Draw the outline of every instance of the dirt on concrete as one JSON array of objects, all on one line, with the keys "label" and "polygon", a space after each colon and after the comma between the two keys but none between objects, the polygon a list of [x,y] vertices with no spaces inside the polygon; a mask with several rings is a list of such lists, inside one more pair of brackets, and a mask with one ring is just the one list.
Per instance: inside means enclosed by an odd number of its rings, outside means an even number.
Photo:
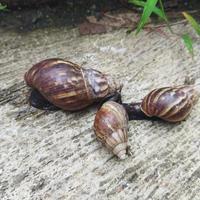
[{"label": "dirt on concrete", "polygon": [[[8,7],[5,11],[0,11],[0,27],[4,29],[15,30],[19,32],[25,32],[34,30],[39,29],[51,27],[63,27],[68,26],[75,27],[79,24],[84,22],[87,16],[91,16],[96,17],[97,21],[101,20],[105,13],[109,12],[122,11],[130,11],[135,13],[139,13],[143,10],[139,7],[137,7],[132,4],[128,4],[128,0],[112,0],[108,1],[104,0],[100,1],[94,0],[82,0],[78,1],[70,0],[62,0],[58,1],[52,0],[41,0],[43,1],[30,0],[26,1],[22,0],[5,0],[0,2],[4,4],[7,3]],[[169,12],[168,16],[170,19],[175,17],[176,18],[182,16],[181,11],[191,10],[194,15],[194,11],[199,9],[199,4],[197,0],[187,1],[167,0],[162,3],[164,3],[165,10]],[[157,17],[154,16],[156,20],[160,22]],[[173,15],[173,17],[170,16]]]},{"label": "dirt on concrete", "polygon": [[101,1],[91,0],[84,1],[84,0],[79,1],[67,0],[63,0],[59,1],[53,1],[46,4],[42,4],[37,5],[37,4],[26,6],[8,7],[8,10],[4,11],[0,11],[0,27],[7,29],[13,29],[24,32],[33,30],[38,29],[50,27],[58,27],[69,26],[73,27],[80,23],[84,21],[86,16],[92,15],[98,18],[100,18],[103,13],[109,11],[114,11],[126,7],[117,0],[106,1],[106,0]]}]

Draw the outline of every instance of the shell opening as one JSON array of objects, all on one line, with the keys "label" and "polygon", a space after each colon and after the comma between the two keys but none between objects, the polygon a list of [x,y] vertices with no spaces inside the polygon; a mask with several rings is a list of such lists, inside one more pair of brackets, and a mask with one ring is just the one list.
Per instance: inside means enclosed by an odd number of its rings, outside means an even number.
[{"label": "shell opening", "polygon": [[114,154],[122,160],[126,158],[126,155],[127,143],[121,143],[117,145],[113,148],[113,154]]}]

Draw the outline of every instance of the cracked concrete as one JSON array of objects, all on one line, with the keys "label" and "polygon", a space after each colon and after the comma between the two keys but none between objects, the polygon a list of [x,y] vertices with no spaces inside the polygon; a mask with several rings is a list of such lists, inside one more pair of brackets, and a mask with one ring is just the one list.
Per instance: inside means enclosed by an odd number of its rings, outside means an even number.
[{"label": "cracked concrete", "polygon": [[[18,33],[1,29],[0,52],[0,114],[0,196],[1,200],[32,200],[43,199],[47,200],[64,199],[103,199],[174,200],[199,200],[200,190],[200,101],[186,121],[178,124],[172,124],[160,122],[142,121],[133,121],[129,123],[129,143],[132,153],[126,160],[120,161],[105,149],[95,138],[92,128],[96,108],[92,106],[80,112],[70,113],[61,111],[53,112],[46,112],[29,107],[27,100],[29,90],[25,85],[23,78],[24,73],[35,63],[45,58],[58,57],[70,60],[86,67],[91,67],[113,75],[119,78],[124,84],[122,94],[125,102],[138,101],[153,88],[158,87],[183,84],[186,77],[191,77],[199,81],[200,77],[199,40],[195,44],[195,56],[192,60],[179,39],[172,35],[164,28],[166,35],[162,35],[157,32],[148,32],[142,31],[138,36],[125,34],[125,29],[106,34],[80,37],[77,29],[59,28],[50,28],[26,33]],[[182,25],[172,27],[181,32],[188,31],[189,27]]]}]

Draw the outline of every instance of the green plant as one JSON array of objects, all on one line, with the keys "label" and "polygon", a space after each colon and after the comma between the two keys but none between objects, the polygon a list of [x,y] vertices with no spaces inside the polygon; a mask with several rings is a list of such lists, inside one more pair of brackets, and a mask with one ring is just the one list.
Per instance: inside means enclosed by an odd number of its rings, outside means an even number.
[{"label": "green plant", "polygon": [[136,30],[136,34],[138,34],[140,31],[142,29],[149,19],[149,18],[153,11],[158,1],[159,0],[150,0],[152,1],[147,1],[145,5],[144,6],[143,12],[139,22]]},{"label": "green plant", "polygon": [[187,20],[196,32],[200,37],[200,26],[197,22],[192,16],[185,12],[182,13]]},{"label": "green plant", "polygon": [[189,52],[192,56],[194,55],[193,48],[193,41],[189,35],[187,34],[183,34],[182,37],[184,43]]},{"label": "green plant", "polygon": [[[193,41],[189,34],[185,33],[181,35],[174,33],[172,29],[165,13],[164,8],[162,1],[163,0],[146,0],[146,2],[141,0],[129,0],[129,3],[131,3],[137,6],[143,7],[143,12],[142,14],[139,22],[136,29],[136,34],[138,34],[148,21],[150,17],[152,14],[153,13],[160,17],[163,21],[164,20],[167,25],[167,26],[171,32],[171,33],[175,34],[180,37],[181,37],[183,41],[185,46],[188,50],[191,55],[193,55]],[[198,35],[200,36],[200,26],[197,22],[192,16],[185,12],[182,13],[182,14],[191,25]],[[159,7],[157,7],[157,4],[159,4]]]},{"label": "green plant", "polygon": [[4,4],[0,3],[0,11],[7,11],[8,9],[7,10],[7,5],[2,5]]},{"label": "green plant", "polygon": [[[135,4],[136,6],[145,7],[146,3],[146,2],[138,0],[129,0],[129,3]],[[166,16],[162,14],[164,13],[158,8],[156,6],[154,9],[153,7],[153,11],[152,9],[153,13],[154,13],[160,17],[163,18]]]}]

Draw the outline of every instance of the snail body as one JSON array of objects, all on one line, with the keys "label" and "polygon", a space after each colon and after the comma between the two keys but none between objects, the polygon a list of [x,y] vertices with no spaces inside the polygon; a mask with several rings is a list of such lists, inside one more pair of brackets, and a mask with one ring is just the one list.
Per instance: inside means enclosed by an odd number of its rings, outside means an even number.
[{"label": "snail body", "polygon": [[126,155],[127,143],[128,137],[127,133],[128,129],[128,117],[126,112],[122,105],[112,101],[107,101],[109,102],[104,103],[97,113],[95,117],[94,126],[94,130],[98,140],[99,140],[111,151],[119,158],[121,159],[125,159]]},{"label": "snail body", "polygon": [[[117,84],[110,76],[93,69],[87,69],[83,68],[78,65],[68,61],[65,61],[61,59],[54,58],[50,59],[44,60],[34,65],[25,75],[25,80],[27,85],[37,90],[41,95],[46,100],[57,107],[66,110],[70,111],[79,110],[88,106],[95,102],[101,101],[101,100],[110,95],[112,95],[119,91],[121,86]],[[35,98],[35,95],[32,95],[31,101]],[[34,105],[34,101],[32,105]]]},{"label": "snail body", "polygon": [[150,118],[154,117],[162,119],[166,121],[173,122],[179,122],[185,119],[190,113],[193,107],[197,101],[199,97],[199,91],[198,91],[196,86],[194,85],[182,85],[184,86],[169,87],[165,87],[152,90],[152,91],[145,96],[141,103],[124,104],[128,113],[129,113],[129,118],[132,119],[139,117],[142,119],[146,118],[146,119],[150,117]]}]

